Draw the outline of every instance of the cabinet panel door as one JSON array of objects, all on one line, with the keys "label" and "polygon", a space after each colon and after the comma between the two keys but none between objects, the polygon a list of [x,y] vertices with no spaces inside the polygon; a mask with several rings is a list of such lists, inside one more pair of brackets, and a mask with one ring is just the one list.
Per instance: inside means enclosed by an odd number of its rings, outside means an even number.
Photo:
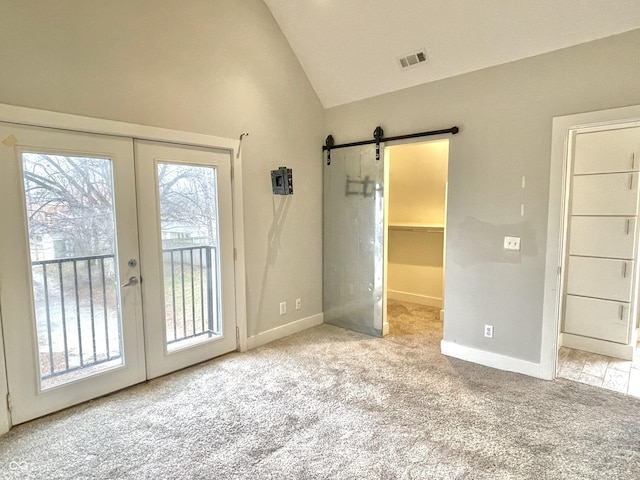
[{"label": "cabinet panel door", "polygon": [[569,254],[573,255],[616,258],[625,259],[633,259],[635,255],[635,235],[636,217],[585,217],[573,216],[571,220],[569,246]]},{"label": "cabinet panel door", "polygon": [[577,134],[575,141],[574,166],[574,174],[634,171],[638,170],[640,166],[640,127]]},{"label": "cabinet panel door", "polygon": [[636,216],[638,208],[638,173],[623,173],[621,174],[612,174],[594,175],[574,176],[573,180],[572,201],[571,215],[619,215]]},{"label": "cabinet panel door", "polygon": [[594,338],[626,344],[628,342],[630,311],[630,304],[618,302],[566,295],[566,306],[564,332]]},{"label": "cabinet panel door", "polygon": [[568,265],[567,294],[630,302],[632,293],[633,261],[570,256]]}]

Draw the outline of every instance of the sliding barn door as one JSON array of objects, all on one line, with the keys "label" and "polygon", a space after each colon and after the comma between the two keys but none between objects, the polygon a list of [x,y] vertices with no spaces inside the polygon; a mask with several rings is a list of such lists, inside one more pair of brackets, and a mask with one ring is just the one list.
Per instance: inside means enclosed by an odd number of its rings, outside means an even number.
[{"label": "sliding barn door", "polygon": [[[332,150],[330,166],[325,163],[324,171],[324,322],[375,336],[382,336],[383,314],[383,276],[384,258],[383,253],[384,225],[384,162],[382,158],[376,160],[376,145],[369,145]],[[379,150],[385,151],[382,145]]]}]

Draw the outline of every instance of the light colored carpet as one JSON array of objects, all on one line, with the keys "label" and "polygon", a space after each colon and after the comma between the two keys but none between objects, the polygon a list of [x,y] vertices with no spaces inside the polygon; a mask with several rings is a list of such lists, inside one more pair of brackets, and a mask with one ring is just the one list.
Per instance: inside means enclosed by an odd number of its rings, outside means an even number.
[{"label": "light colored carpet", "polygon": [[438,354],[441,329],[435,309],[398,302],[390,302],[391,336],[378,340],[325,324],[245,354],[232,354],[21,426],[0,438],[0,477],[6,478],[272,479],[640,479],[640,400],[566,380],[547,382],[447,358]]}]

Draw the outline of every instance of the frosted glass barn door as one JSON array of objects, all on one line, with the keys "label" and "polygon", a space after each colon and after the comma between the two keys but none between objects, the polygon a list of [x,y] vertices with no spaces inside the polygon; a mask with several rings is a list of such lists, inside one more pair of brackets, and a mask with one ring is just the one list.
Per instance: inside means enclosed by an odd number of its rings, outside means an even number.
[{"label": "frosted glass barn door", "polygon": [[324,167],[324,322],[375,336],[382,336],[383,312],[383,275],[384,201],[383,197],[384,161],[375,159],[375,145],[343,148],[331,151],[331,164]]}]

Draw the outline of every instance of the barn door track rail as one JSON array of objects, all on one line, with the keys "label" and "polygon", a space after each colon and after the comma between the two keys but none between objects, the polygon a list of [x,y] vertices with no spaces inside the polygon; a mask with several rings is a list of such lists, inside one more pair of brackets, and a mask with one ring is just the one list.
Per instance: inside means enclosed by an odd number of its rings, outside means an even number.
[{"label": "barn door track rail", "polygon": [[323,146],[323,152],[327,150],[327,165],[331,165],[331,150],[336,149],[371,144],[376,144],[376,160],[380,160],[380,144],[385,142],[422,137],[449,134],[455,135],[459,132],[459,128],[456,126],[446,129],[429,131],[390,137],[384,137],[384,130],[379,126],[374,130],[373,139],[356,142],[335,145],[333,135],[328,135]]}]

